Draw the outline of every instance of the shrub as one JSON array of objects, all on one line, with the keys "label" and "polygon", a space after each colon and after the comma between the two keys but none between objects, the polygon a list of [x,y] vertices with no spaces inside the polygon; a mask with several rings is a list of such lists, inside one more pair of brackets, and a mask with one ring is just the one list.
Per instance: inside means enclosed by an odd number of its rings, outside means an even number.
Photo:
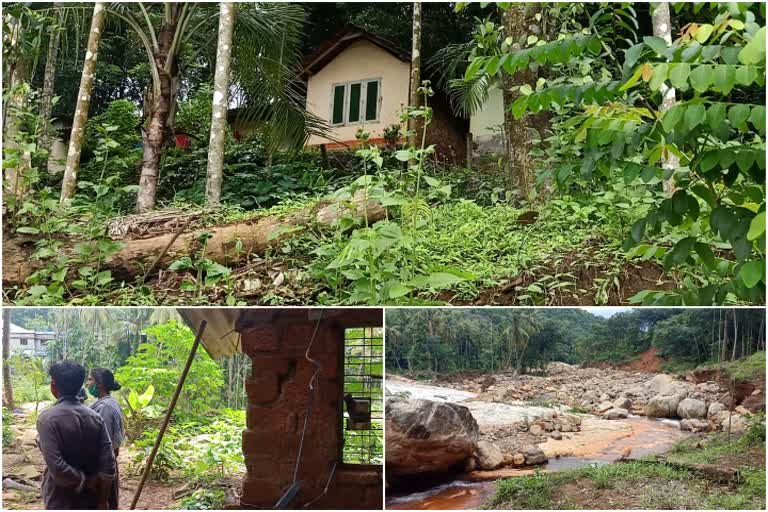
[{"label": "shrub", "polygon": [[[189,328],[174,321],[169,322],[151,327],[146,330],[148,341],[139,345],[137,351],[126,360],[126,364],[118,369],[114,375],[128,389],[139,391],[146,390],[151,384],[155,389],[154,405],[167,405],[180,378],[184,365],[192,347],[194,335]],[[224,384],[221,372],[216,362],[211,359],[205,351],[199,350],[189,372],[179,401],[178,410],[182,413],[200,413],[211,409],[220,398],[220,392]]]}]

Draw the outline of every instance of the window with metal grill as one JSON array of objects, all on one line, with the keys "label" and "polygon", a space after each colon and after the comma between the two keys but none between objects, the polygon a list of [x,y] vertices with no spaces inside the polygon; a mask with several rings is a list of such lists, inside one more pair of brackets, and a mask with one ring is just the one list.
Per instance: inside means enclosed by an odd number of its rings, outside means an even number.
[{"label": "window with metal grill", "polygon": [[383,330],[379,328],[354,328],[345,330],[343,373],[343,405],[340,418],[343,443],[341,453],[341,462],[349,464],[383,464]]}]

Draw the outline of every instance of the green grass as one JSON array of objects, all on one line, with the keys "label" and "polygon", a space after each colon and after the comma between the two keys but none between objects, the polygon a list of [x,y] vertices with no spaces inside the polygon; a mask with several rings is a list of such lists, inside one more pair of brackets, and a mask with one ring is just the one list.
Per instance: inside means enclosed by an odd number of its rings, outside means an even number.
[{"label": "green grass", "polygon": [[[575,215],[570,208],[578,208],[576,202],[558,205],[551,203],[541,209],[539,219],[532,225],[517,225],[517,219],[525,210],[503,205],[486,207],[464,200],[435,207],[432,211],[432,221],[420,229],[416,250],[422,255],[430,259],[433,266],[457,267],[476,276],[474,281],[462,283],[455,288],[460,299],[474,299],[481,289],[499,284],[500,280],[516,276],[523,270],[544,274],[552,274],[542,266],[555,267],[571,252],[579,252],[579,262],[593,266],[610,266],[612,262],[624,262],[620,245],[621,237],[614,235],[622,229],[619,219],[606,223],[603,217],[600,224],[595,220],[596,213]],[[565,282],[575,282],[575,278],[565,271],[556,276],[556,282],[540,284],[544,293],[533,292],[531,302],[544,298],[533,296],[546,294],[548,289]]]},{"label": "green grass", "polygon": [[747,381],[766,375],[766,352],[757,352],[748,357],[722,364],[723,369],[729,373],[732,377],[738,381]]},{"label": "green grass", "polygon": [[745,358],[738,359],[734,361],[729,361],[721,363],[715,363],[701,366],[702,369],[722,370],[739,382],[749,381],[755,379],[766,376],[766,351],[759,351]]}]

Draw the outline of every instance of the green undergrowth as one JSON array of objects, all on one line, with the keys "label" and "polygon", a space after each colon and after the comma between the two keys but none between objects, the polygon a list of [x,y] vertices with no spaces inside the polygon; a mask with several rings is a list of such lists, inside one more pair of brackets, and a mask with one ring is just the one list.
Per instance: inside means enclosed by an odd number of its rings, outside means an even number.
[{"label": "green undergrowth", "polygon": [[482,507],[488,509],[577,509],[588,508],[678,509],[764,509],[766,472],[764,466],[765,434],[765,417],[761,415],[753,418],[747,432],[729,439],[726,434],[712,435],[702,442],[700,438],[690,438],[677,444],[667,455],[668,461],[683,464],[721,464],[738,468],[741,476],[737,483],[728,485],[715,483],[705,479],[685,468],[647,462],[642,460],[625,463],[617,463],[551,473],[537,472],[533,475],[502,480],[497,485],[496,493]]},{"label": "green undergrowth", "polygon": [[728,362],[722,363],[716,366],[722,369],[734,378],[737,382],[748,381],[765,376],[766,372],[766,355],[765,351],[755,353],[748,357]]}]

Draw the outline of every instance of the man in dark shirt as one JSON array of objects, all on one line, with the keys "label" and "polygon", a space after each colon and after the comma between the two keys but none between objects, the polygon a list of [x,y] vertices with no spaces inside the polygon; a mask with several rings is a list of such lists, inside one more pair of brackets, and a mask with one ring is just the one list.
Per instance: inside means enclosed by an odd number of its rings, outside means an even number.
[{"label": "man in dark shirt", "polygon": [[108,432],[100,415],[79,401],[77,395],[85,379],[86,373],[82,365],[69,361],[62,361],[51,366],[49,373],[51,377],[51,392],[57,399],[56,404],[40,414],[37,421],[38,441],[46,466],[42,482],[43,501],[46,509],[106,509],[111,482],[114,477],[115,461]]}]

